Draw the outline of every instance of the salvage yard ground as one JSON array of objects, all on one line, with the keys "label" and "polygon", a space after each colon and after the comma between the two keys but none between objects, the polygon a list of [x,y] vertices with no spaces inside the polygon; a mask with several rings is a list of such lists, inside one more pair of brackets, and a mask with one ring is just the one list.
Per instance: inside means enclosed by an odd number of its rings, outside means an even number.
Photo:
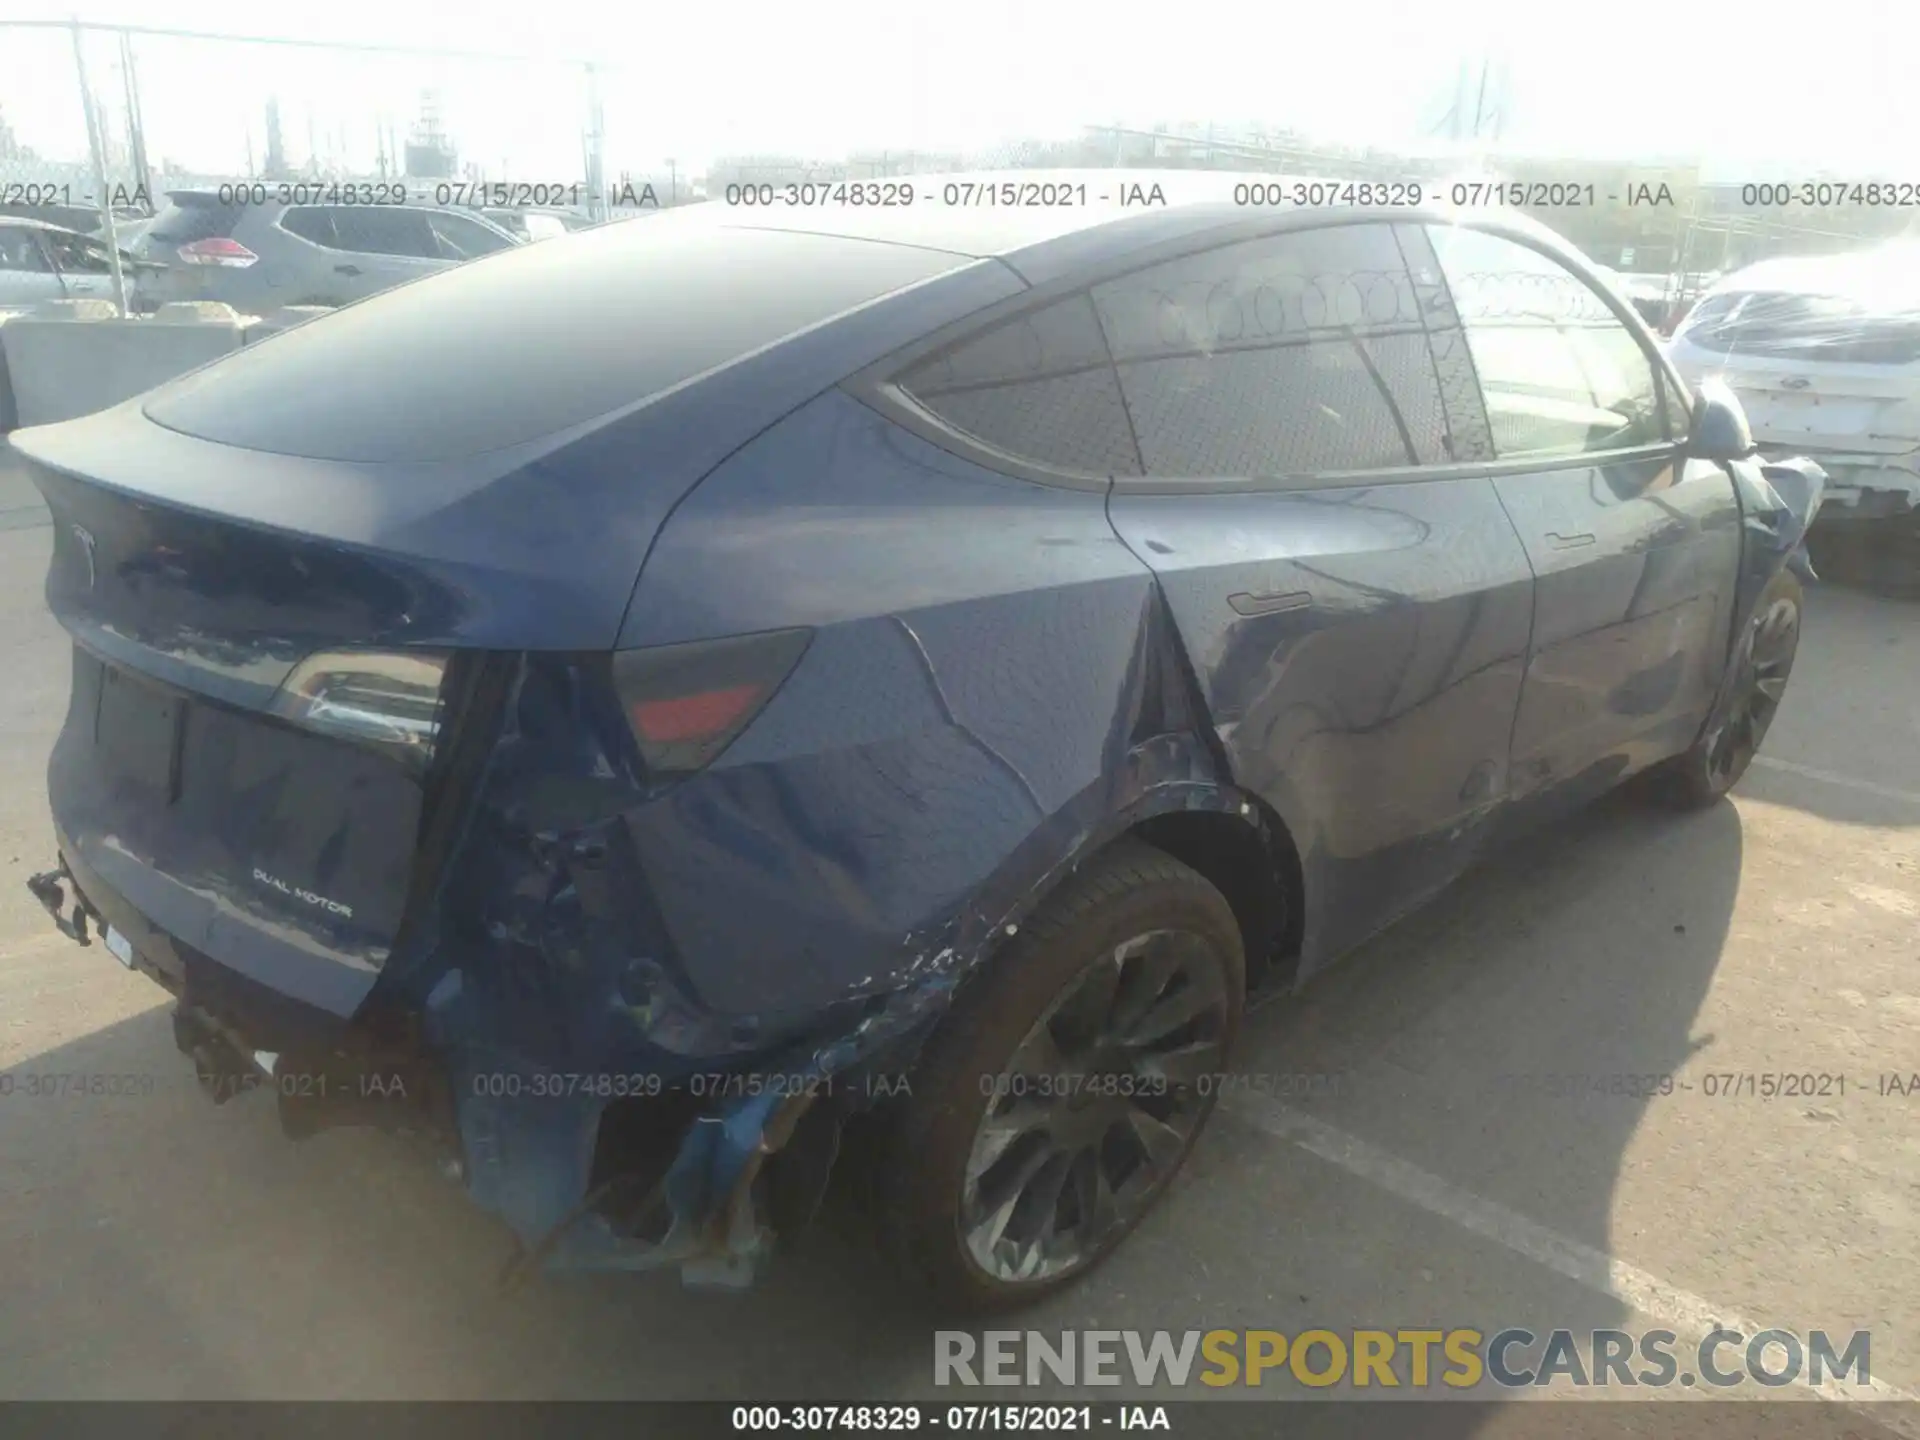
[{"label": "salvage yard ground", "polygon": [[[1090,1281],[1014,1323],[1037,1330],[1504,1326],[1696,1330],[1725,1316],[1800,1330],[1871,1330],[1874,1379],[1920,1392],[1920,1094],[1879,1094],[1875,1078],[1920,1071],[1920,605],[1816,586],[1795,679],[1761,761],[1728,804],[1678,819],[1617,796],[1523,850],[1503,855],[1298,995],[1251,1016],[1242,1062],[1250,1074],[1332,1077],[1297,1096],[1284,1079],[1238,1093],[1167,1205]],[[936,1323],[894,1293],[851,1219],[829,1222],[749,1297],[684,1292],[674,1276],[545,1281],[507,1299],[496,1293],[507,1237],[397,1140],[352,1131],[286,1143],[262,1094],[215,1109],[193,1087],[157,987],[58,937],[21,882],[53,860],[42,769],[66,702],[68,650],[39,597],[50,535],[35,494],[0,460],[0,1072],[157,1076],[151,1096],[0,1097],[0,1397],[926,1398]],[[1707,1075],[1844,1075],[1846,1091],[1809,1099],[1708,1093]],[[1571,1094],[1548,1076],[1674,1076],[1670,1095]]]}]

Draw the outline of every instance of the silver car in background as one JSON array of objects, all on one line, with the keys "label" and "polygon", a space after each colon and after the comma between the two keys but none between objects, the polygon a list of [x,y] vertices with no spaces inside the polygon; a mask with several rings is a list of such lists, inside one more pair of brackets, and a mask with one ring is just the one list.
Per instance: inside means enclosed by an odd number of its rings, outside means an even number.
[{"label": "silver car in background", "polygon": [[173,191],[135,248],[136,255],[168,265],[151,290],[154,301],[222,301],[245,313],[266,313],[286,305],[340,305],[524,242],[474,211],[414,204],[342,203],[284,204],[272,198],[259,202],[260,187],[237,186]]},{"label": "silver car in background", "polygon": [[1846,255],[1768,260],[1721,279],[1693,308],[1667,348],[1674,364],[1690,384],[1719,376],[1738,394],[1763,454],[1807,453],[1828,472],[1827,514],[1846,507],[1861,518],[1906,514],[1920,507],[1920,244],[1900,242]]},{"label": "silver car in background", "polygon": [[[48,300],[115,299],[109,254],[102,240],[65,227],[30,218],[0,215],[0,311],[23,310]],[[121,247],[122,270],[130,308],[138,308],[144,289],[163,268],[159,263],[138,260],[130,248]]]}]

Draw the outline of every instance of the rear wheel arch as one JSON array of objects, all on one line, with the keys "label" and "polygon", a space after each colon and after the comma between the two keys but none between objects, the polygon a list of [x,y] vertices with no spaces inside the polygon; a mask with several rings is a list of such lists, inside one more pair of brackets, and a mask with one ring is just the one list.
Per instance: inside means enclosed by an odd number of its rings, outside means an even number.
[{"label": "rear wheel arch", "polygon": [[1162,812],[1138,821],[1110,844],[1136,839],[1176,858],[1210,882],[1229,903],[1241,928],[1249,989],[1280,978],[1298,962],[1305,906],[1303,873],[1295,842],[1280,818],[1257,801],[1246,798],[1237,810],[1185,809]]},{"label": "rear wheel arch", "polygon": [[967,970],[967,982],[990,970],[995,956],[1020,930],[1021,924],[1080,873],[1119,847],[1141,842],[1184,863],[1215,887],[1232,909],[1241,929],[1249,986],[1276,978],[1276,971],[1297,964],[1306,907],[1304,873],[1294,837],[1280,816],[1261,800],[1224,784],[1194,793],[1185,785],[1177,793],[1144,796],[1089,835],[1079,850],[1057,866],[993,932],[994,941]]}]

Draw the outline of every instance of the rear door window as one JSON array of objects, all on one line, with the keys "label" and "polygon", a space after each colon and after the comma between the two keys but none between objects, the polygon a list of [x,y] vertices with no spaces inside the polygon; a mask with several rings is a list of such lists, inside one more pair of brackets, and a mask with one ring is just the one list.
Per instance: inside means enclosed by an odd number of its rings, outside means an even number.
[{"label": "rear door window", "polygon": [[51,232],[45,237],[55,266],[62,272],[102,274],[111,272],[111,264],[104,246],[83,236]]},{"label": "rear door window", "polygon": [[47,273],[50,267],[41,249],[35,232],[28,227],[0,225],[0,270],[30,273]]},{"label": "rear door window", "polygon": [[1185,478],[1306,476],[1446,463],[1453,455],[1422,304],[1390,226],[1361,224],[1289,232],[1187,256],[1095,286],[1092,293],[1148,475]]},{"label": "rear door window", "polygon": [[444,258],[423,211],[408,208],[366,205],[330,207],[336,248],[352,252],[412,258]]},{"label": "rear door window", "polygon": [[279,222],[282,229],[309,242],[329,248],[340,248],[333,222],[333,207],[317,206],[297,206],[287,209],[281,216]]},{"label": "rear door window", "polygon": [[1003,322],[916,364],[896,378],[897,387],[945,426],[994,452],[1041,467],[1091,476],[1141,473],[1118,385],[1090,298],[1083,293]]},{"label": "rear door window", "polygon": [[420,209],[371,205],[292,206],[281,216],[281,227],[303,239],[330,249],[363,254],[426,258],[448,258]]},{"label": "rear door window", "polygon": [[453,260],[471,259],[508,248],[516,243],[512,238],[468,217],[441,212],[429,212],[426,217],[436,242],[438,257]]}]

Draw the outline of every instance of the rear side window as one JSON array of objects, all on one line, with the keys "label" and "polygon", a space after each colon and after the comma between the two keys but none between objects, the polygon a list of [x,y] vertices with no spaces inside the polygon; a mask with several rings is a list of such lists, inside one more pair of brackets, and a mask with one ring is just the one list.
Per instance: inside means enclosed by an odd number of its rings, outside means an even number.
[{"label": "rear side window", "polygon": [[34,232],[25,227],[0,225],[0,270],[16,272],[45,273],[49,267]]},{"label": "rear side window", "polygon": [[341,248],[334,228],[332,208],[319,206],[295,206],[284,211],[279,220],[280,227],[297,237],[328,248]]},{"label": "rear side window", "polygon": [[1174,477],[1269,477],[1397,468],[1450,461],[1448,425],[1419,298],[1390,226],[1360,224],[1291,232],[1184,257],[1095,286],[1092,294],[1109,343],[1147,474]]},{"label": "rear side window", "polygon": [[344,205],[340,206],[295,206],[283,213],[280,222],[283,229],[326,248],[352,252],[418,258],[443,258],[441,248],[421,211],[406,208],[371,205]]},{"label": "rear side window", "polygon": [[110,273],[111,263],[104,247],[97,242],[78,235],[51,233],[46,236],[47,246],[56,268],[67,273]]},{"label": "rear side window", "polygon": [[220,204],[210,197],[177,197],[160,212],[146,233],[150,240],[177,247],[205,239],[228,236],[240,214],[240,207]]},{"label": "rear side window", "polygon": [[1553,458],[1626,449],[1662,442],[1667,434],[1654,366],[1637,339],[1593,288],[1549,255],[1501,236],[1464,228],[1435,226],[1427,229],[1463,326],[1491,424],[1495,453],[1502,458]]},{"label": "rear side window", "polygon": [[432,211],[425,216],[436,242],[436,252],[441,258],[463,260],[490,254],[515,244],[514,239],[468,217]]},{"label": "rear side window", "polygon": [[948,426],[995,451],[1042,467],[1093,475],[1138,474],[1140,469],[1117,384],[1090,300],[1084,293],[1004,322],[914,366],[896,379],[895,385]]}]

